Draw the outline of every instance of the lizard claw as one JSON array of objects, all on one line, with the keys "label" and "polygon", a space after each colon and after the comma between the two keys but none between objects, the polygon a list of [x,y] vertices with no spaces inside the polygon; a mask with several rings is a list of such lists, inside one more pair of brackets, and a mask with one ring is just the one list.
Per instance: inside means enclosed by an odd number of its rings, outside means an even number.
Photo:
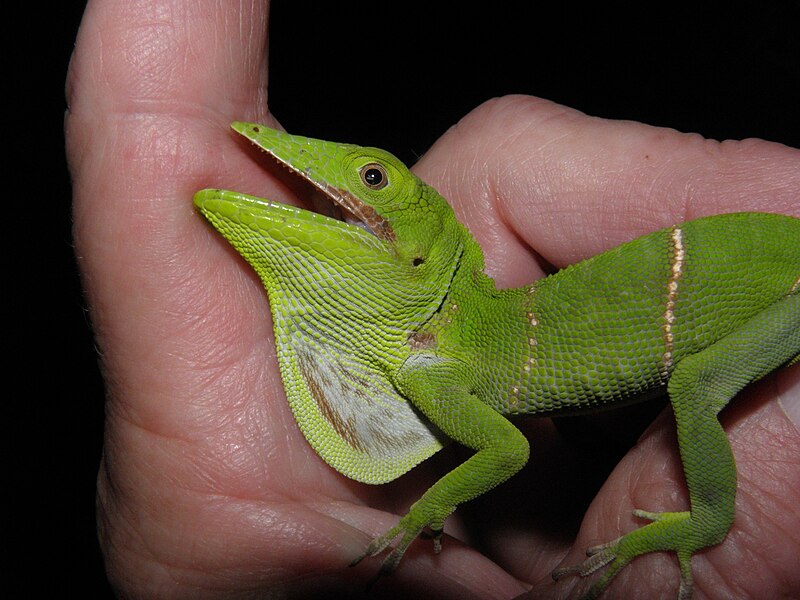
[{"label": "lizard claw", "polygon": [[550,574],[555,581],[570,574],[585,577],[604,567],[607,567],[600,578],[594,583],[583,597],[584,600],[597,599],[619,572],[637,556],[654,551],[672,549],[677,553],[681,574],[681,579],[678,600],[687,600],[691,598],[693,586],[691,567],[691,552],[676,548],[663,547],[655,542],[655,532],[651,534],[653,525],[658,524],[661,528],[672,527],[689,519],[689,512],[675,513],[654,513],[636,509],[633,515],[652,521],[651,525],[633,531],[610,542],[588,548],[586,552],[588,558],[577,565],[556,569]]},{"label": "lizard claw", "polygon": [[567,575],[574,575],[585,577],[610,564],[608,570],[604,572],[601,578],[595,582],[581,600],[589,600],[599,597],[619,571],[630,562],[630,558],[619,556],[619,543],[622,537],[614,541],[587,549],[587,559],[578,564],[553,570],[551,576],[556,581]]},{"label": "lizard claw", "polygon": [[[376,556],[386,549],[392,541],[400,535],[402,536],[399,542],[384,560],[380,569],[379,575],[387,575],[394,571],[399,564],[405,552],[413,540],[418,536],[422,529],[421,527],[411,527],[405,523],[405,517],[395,526],[382,535],[372,540],[363,553],[349,564],[354,567],[365,558]],[[434,540],[434,550],[437,554],[441,549],[440,539],[441,531]]]}]

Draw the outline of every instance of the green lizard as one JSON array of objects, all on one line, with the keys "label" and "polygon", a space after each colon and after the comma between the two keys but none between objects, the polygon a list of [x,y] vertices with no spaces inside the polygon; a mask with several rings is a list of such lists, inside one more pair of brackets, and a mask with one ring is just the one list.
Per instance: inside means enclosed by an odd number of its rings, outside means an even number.
[{"label": "green lizard", "polygon": [[681,579],[679,598],[692,596],[691,555],[724,539],[733,521],[737,467],[717,414],[744,386],[779,367],[800,362],[800,219],[773,214],[742,213],[702,218],[647,235],[519,289],[498,290],[484,271],[483,252],[445,200],[386,151],[288,135],[259,125],[236,122],[231,127],[310,183],[341,210],[343,220],[234,192],[208,189],[195,194],[195,206],[257,271],[270,295],[278,360],[289,404],[302,432],[319,455],[343,475],[374,485],[395,479],[454,439],[476,453],[429,488],[397,525],[368,545],[362,557],[376,555],[400,538],[383,563],[382,574],[395,569],[410,543],[427,527],[434,531],[434,548],[438,553],[444,521],[460,504],[487,491],[514,475],[529,460],[529,442],[506,417],[584,413],[666,392],[674,409],[681,457],[689,490],[690,510],[663,513],[635,512],[652,522],[594,549],[582,564],[552,573],[587,575],[608,566],[587,595],[597,597],[619,571],[635,557],[655,550],[677,553]]}]

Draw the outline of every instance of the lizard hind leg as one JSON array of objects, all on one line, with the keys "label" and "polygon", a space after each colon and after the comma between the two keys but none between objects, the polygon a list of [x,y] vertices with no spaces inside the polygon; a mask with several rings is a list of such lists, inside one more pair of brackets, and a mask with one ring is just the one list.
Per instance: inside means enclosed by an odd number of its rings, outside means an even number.
[{"label": "lizard hind leg", "polygon": [[579,565],[555,570],[552,575],[556,579],[568,575],[586,576],[607,565],[607,569],[588,591],[585,598],[597,598],[622,568],[637,556],[654,551],[672,551],[677,554],[681,576],[678,598],[687,600],[692,594],[691,556],[698,551],[721,542],[733,523],[736,486],[736,466],[728,440],[716,415],[743,387],[782,366],[796,362],[800,347],[800,296],[792,295],[770,305],[736,330],[700,352],[687,356],[677,364],[667,388],[676,419],[678,444],[690,498],[690,511],[656,513],[637,510],[635,516],[649,519],[651,523],[628,533],[609,543],[590,549],[589,558]]}]

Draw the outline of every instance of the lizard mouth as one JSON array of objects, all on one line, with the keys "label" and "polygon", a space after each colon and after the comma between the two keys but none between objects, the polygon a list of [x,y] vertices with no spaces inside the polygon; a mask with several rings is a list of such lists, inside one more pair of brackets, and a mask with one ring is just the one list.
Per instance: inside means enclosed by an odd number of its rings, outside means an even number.
[{"label": "lizard mouth", "polygon": [[357,227],[386,242],[396,241],[396,237],[389,221],[377,213],[375,209],[348,191],[329,184],[314,177],[312,173],[298,168],[282,160],[267,148],[263,147],[251,140],[254,145],[272,158],[274,162],[283,167],[282,171],[289,173],[293,176],[284,181],[295,193],[299,197],[307,200],[312,211],[323,216]]},{"label": "lizard mouth", "polygon": [[349,209],[347,205],[344,201],[342,192],[337,189],[325,188],[324,190],[309,179],[301,176],[301,180],[308,183],[309,188],[302,197],[307,198],[312,211],[328,217],[363,229],[369,233],[378,237],[376,233],[365,220]]},{"label": "lizard mouth", "polygon": [[309,197],[310,204],[315,212],[363,229],[372,235],[384,241],[392,241],[396,239],[389,221],[378,214],[373,207],[365,203],[348,191],[321,185],[306,176],[301,178],[310,183],[313,187]]}]

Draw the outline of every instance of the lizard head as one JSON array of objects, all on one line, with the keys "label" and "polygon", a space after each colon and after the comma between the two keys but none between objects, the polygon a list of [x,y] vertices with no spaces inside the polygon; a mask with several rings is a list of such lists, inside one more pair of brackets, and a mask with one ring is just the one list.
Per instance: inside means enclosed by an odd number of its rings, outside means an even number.
[{"label": "lizard head", "polygon": [[258,125],[234,122],[233,128],[313,187],[313,195],[322,196],[337,206],[342,219],[240,193],[216,189],[201,190],[194,195],[195,206],[258,273],[268,292],[273,319],[277,356],[289,403],[303,433],[319,454],[339,471],[358,480],[376,483],[391,480],[443,446],[441,435],[395,387],[394,376],[417,346],[417,333],[443,305],[469,244],[477,247],[444,198],[410,172],[397,158],[381,150],[290,135]]},{"label": "lizard head", "polygon": [[[279,162],[312,185],[318,192],[316,199],[323,198],[333,203],[339,210],[334,212],[341,220],[361,227],[385,242],[395,242],[397,236],[390,220],[391,214],[401,208],[405,198],[414,198],[418,182],[396,158],[387,152],[377,149],[294,136],[256,124],[233,122],[232,128]],[[319,203],[315,203],[317,208],[324,209]]]},{"label": "lizard head", "polygon": [[[195,204],[220,232],[250,261],[243,245],[257,236],[235,232],[245,226],[261,236],[276,229],[268,224],[286,224],[285,229],[302,229],[319,235],[323,230],[332,237],[357,242],[363,249],[379,247],[392,255],[399,269],[412,267],[437,279],[446,272],[452,273],[453,262],[457,261],[465,231],[456,219],[450,206],[436,191],[410,172],[402,162],[385,150],[331,142],[287,134],[258,124],[234,122],[232,128],[313,187],[312,202],[321,212],[306,211],[239,193],[208,189],[195,194]],[[328,210],[318,201],[321,197],[327,201]],[[428,269],[418,269],[427,263]]]}]

